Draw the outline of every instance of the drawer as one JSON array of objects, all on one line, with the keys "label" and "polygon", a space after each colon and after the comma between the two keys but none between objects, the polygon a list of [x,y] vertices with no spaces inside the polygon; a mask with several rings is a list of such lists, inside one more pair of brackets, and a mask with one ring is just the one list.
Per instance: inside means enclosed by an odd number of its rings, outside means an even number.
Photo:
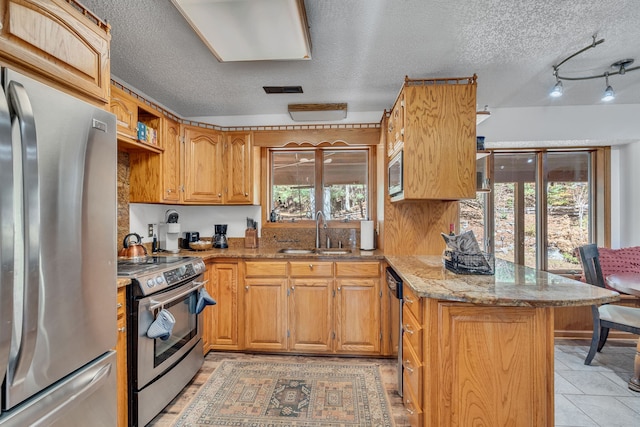
[{"label": "drawer", "polygon": [[407,378],[405,374],[403,382],[403,394],[402,401],[403,399],[404,410],[406,411],[410,426],[414,427],[418,426],[422,426],[423,416],[421,407],[420,402],[415,396]]},{"label": "drawer", "polygon": [[408,285],[404,284],[403,287],[403,295],[404,307],[407,307],[412,313],[418,322],[422,324],[422,320],[421,300],[416,295],[413,291]]},{"label": "drawer", "polygon": [[403,371],[405,381],[408,381],[413,391],[413,394],[419,399],[421,399],[422,393],[422,372],[423,366],[421,361],[413,350],[413,347],[409,345],[409,344],[405,336],[403,339],[403,359],[402,364],[404,368]]},{"label": "drawer", "polygon": [[333,262],[320,262],[309,260],[310,261],[290,262],[290,276],[295,277],[331,277],[333,274]]},{"label": "drawer", "polygon": [[422,341],[423,331],[422,326],[416,319],[409,308],[403,305],[403,336],[413,348],[419,360],[422,360]]},{"label": "drawer", "polygon": [[287,262],[271,262],[249,261],[245,261],[245,275],[248,277],[252,276],[271,277],[279,277],[287,275]]},{"label": "drawer", "polygon": [[126,311],[126,288],[123,288],[119,290],[118,289],[117,296],[116,304],[117,308],[117,319],[122,319],[125,317]]},{"label": "drawer", "polygon": [[342,277],[379,277],[380,275],[380,262],[335,262],[336,270],[336,277]]}]

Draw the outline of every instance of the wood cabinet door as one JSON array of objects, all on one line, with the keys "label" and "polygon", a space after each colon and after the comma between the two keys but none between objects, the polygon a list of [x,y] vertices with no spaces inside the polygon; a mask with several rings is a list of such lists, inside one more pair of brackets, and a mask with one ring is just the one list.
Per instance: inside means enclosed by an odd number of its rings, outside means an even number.
[{"label": "wood cabinet door", "polygon": [[[425,413],[429,416],[424,425],[433,426],[476,425],[503,425],[552,426],[554,422],[553,308],[476,306],[469,304],[429,301],[429,315],[438,325],[424,330],[430,336],[425,347],[431,359],[424,362],[425,376]],[[437,411],[433,408],[447,408]]]},{"label": "wood cabinet door", "polygon": [[250,134],[243,132],[231,132],[227,134],[227,141],[225,145],[225,157],[226,172],[225,195],[225,203],[236,204],[250,204],[252,201],[252,175]]},{"label": "wood cabinet door", "polygon": [[161,143],[164,150],[162,154],[162,177],[163,183],[162,187],[163,201],[176,203],[180,202],[181,166],[180,168],[181,161],[180,150],[181,146],[180,141],[180,125],[178,122],[164,118],[163,122],[162,139]]},{"label": "wood cabinet door", "polygon": [[[203,321],[202,342],[203,340],[203,353],[206,355],[211,350],[211,346],[213,342],[214,326],[213,313],[214,307],[208,306],[201,313]],[[205,287],[208,293],[215,299],[215,285],[211,279],[213,263],[210,262],[206,263],[206,268],[203,279],[205,282]]]},{"label": "wood cabinet door", "polygon": [[223,183],[222,158],[223,150],[222,135],[218,131],[190,126],[185,126],[185,143],[184,150],[185,156],[184,169],[184,202],[194,202],[220,204],[223,200]]},{"label": "wood cabinet door", "polygon": [[405,105],[405,121],[403,150],[404,182],[404,199],[415,199],[454,200],[476,197],[476,84],[438,84],[421,86],[405,86],[403,90]]},{"label": "wood cabinet door", "polygon": [[67,92],[78,94],[97,105],[105,106],[109,101],[110,69],[110,35],[108,25],[98,19],[88,10],[83,11],[76,9],[77,2],[70,3],[64,0],[5,0],[0,2],[0,57],[4,65],[8,62],[33,76],[37,76],[48,81]]},{"label": "wood cabinet door", "polygon": [[238,267],[237,263],[214,263],[210,265],[209,275],[209,279],[213,284],[214,293],[210,295],[216,300],[217,304],[211,307],[213,315],[212,334],[212,348],[217,349],[238,349]]},{"label": "wood cabinet door", "polygon": [[286,322],[287,318],[286,303],[286,288],[287,278],[246,278],[244,291],[245,311],[245,348],[251,350],[286,350]]},{"label": "wood cabinet door", "polygon": [[336,279],[336,322],[337,338],[336,351],[343,353],[374,353],[380,351],[381,332],[380,327],[380,308],[379,279]]},{"label": "wood cabinet door", "polygon": [[289,295],[289,350],[308,352],[328,352],[332,351],[333,321],[332,301],[333,279],[319,278],[291,278],[290,282]]},{"label": "wood cabinet door", "polygon": [[138,110],[137,104],[134,99],[132,99],[130,95],[113,86],[111,87],[110,110],[116,117],[117,123],[117,130],[118,134],[137,140],[137,132]]},{"label": "wood cabinet door", "polygon": [[128,393],[127,370],[127,334],[126,311],[126,287],[120,287],[117,292],[117,332],[116,355],[117,408],[117,413],[118,427],[126,427],[128,424]]}]

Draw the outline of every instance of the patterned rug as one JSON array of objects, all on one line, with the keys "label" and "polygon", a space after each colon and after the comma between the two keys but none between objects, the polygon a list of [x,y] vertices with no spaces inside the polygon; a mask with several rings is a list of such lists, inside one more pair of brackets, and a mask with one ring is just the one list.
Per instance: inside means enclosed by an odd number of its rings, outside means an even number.
[{"label": "patterned rug", "polygon": [[378,365],[362,365],[302,363],[282,363],[223,360],[179,417],[176,426],[198,426],[279,427],[290,426],[319,427],[394,426]]}]

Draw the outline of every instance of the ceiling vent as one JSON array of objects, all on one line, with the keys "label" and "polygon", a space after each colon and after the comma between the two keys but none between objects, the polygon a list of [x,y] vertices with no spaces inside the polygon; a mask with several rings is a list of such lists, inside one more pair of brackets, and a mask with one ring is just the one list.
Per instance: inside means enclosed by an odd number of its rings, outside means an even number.
[{"label": "ceiling vent", "polygon": [[290,94],[303,93],[303,90],[301,86],[263,86],[264,91],[268,94]]}]

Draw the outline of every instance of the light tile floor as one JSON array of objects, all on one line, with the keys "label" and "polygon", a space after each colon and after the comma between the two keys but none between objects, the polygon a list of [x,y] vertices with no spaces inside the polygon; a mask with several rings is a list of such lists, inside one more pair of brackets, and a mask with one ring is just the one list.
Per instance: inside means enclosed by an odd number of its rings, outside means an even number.
[{"label": "light tile floor", "polygon": [[609,340],[601,352],[597,353],[590,366],[584,365],[584,360],[588,351],[588,341],[556,340],[555,349],[555,425],[577,427],[595,426],[608,427],[640,427],[640,393],[628,389],[627,382],[633,372],[635,349],[635,341],[619,341]]},{"label": "light tile floor", "polygon": [[[602,352],[597,354],[590,366],[583,365],[588,349],[588,340],[556,340],[555,349],[555,427],[640,427],[640,393],[629,390],[627,386],[628,379],[632,375],[636,343],[632,340],[624,341],[609,340]],[[272,358],[276,360],[296,358],[298,362],[311,361],[318,358],[299,356],[276,356],[233,353],[210,352],[205,359],[204,366],[191,383],[148,425],[156,427],[168,427],[173,425],[177,416],[223,359]],[[397,427],[404,427],[408,425],[401,399],[395,391],[396,372],[395,359],[341,358],[321,357],[322,361],[335,361],[357,363],[376,363],[380,365],[383,378],[391,406],[391,410]]]}]

